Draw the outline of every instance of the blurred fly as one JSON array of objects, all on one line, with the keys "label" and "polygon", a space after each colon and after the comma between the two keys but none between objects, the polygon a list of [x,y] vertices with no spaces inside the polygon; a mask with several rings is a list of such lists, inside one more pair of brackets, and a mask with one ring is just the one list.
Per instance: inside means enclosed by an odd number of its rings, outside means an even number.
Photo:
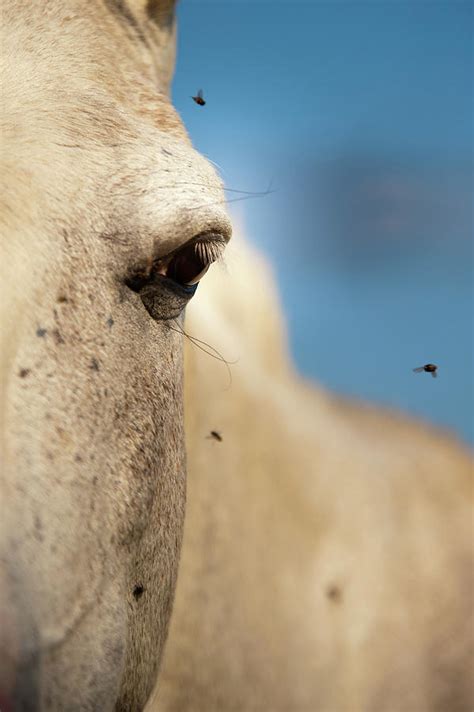
[{"label": "blurred fly", "polygon": [[435,378],[437,377],[437,372],[438,366],[434,364],[429,363],[422,366],[412,369],[416,373],[423,372],[431,373],[432,377]]},{"label": "blurred fly", "polygon": [[191,97],[198,105],[203,106],[207,103],[206,102],[203,97],[203,93],[202,89],[199,89],[196,96]]},{"label": "blurred fly", "polygon": [[218,431],[212,430],[208,436],[207,435],[207,439],[213,439],[219,442],[222,442],[223,439],[221,434]]}]

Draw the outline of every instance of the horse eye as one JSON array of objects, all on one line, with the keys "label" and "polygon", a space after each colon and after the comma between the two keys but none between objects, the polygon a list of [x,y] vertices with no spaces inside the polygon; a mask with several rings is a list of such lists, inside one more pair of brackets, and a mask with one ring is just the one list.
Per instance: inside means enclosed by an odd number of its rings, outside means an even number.
[{"label": "horse eye", "polygon": [[225,242],[221,236],[201,236],[186,245],[170,257],[167,261],[157,265],[157,271],[177,283],[184,286],[191,286],[197,284],[207,271],[212,263],[218,259],[222,254]]},{"label": "horse eye", "polygon": [[198,283],[207,271],[211,263],[202,256],[199,243],[196,243],[185,247],[173,257],[167,266],[165,276],[182,285],[190,286]]},{"label": "horse eye", "polygon": [[182,311],[195,292],[199,281],[207,271],[210,265],[222,255],[227,241],[220,235],[206,233],[192,239],[181,248],[137,271],[125,280],[125,284],[133,291],[139,294],[144,306],[155,321],[166,320],[177,317]]}]

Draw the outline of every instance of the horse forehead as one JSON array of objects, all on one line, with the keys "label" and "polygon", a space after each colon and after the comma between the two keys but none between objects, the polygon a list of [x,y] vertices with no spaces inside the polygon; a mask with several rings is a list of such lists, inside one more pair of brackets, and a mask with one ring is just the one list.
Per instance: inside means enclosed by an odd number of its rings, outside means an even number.
[{"label": "horse forehead", "polygon": [[115,104],[121,112],[130,111],[159,129],[185,139],[187,135],[180,118],[169,100],[169,81],[164,70],[157,65],[157,57],[168,52],[156,37],[143,35],[141,27],[126,2],[113,0],[98,2],[79,0],[64,2],[52,0],[47,10],[36,4],[29,7],[7,0],[1,20],[4,27],[6,85],[11,71],[17,80],[10,85],[18,86],[13,104],[20,105],[19,99],[22,95],[31,108],[35,101],[37,114],[43,114],[55,104],[67,117],[70,109],[83,115],[87,111],[91,120],[105,127],[111,139],[124,122],[111,120],[111,105]]},{"label": "horse forehead", "polygon": [[[102,169],[113,171],[118,183],[147,182],[147,174],[163,167],[163,179],[170,178],[166,174],[179,172],[192,193],[198,181],[214,190],[220,185],[214,170],[192,147],[186,131],[164,88],[160,86],[148,48],[137,33],[122,31],[129,14],[109,10],[124,3],[83,3],[78,0],[74,3],[53,3],[54,12],[20,22],[17,16],[7,15],[7,37],[12,52],[4,52],[7,57],[5,103],[3,121],[8,153],[14,153],[12,183],[20,190],[20,171],[40,178],[43,184],[57,177],[40,155],[46,145],[56,165],[65,171],[74,163],[73,173],[87,173],[92,181],[97,181]],[[166,197],[161,179],[158,198]],[[74,4],[78,9],[76,14],[66,10]],[[51,35],[59,40],[51,44]],[[68,204],[65,192],[62,203]],[[35,173],[35,161],[40,165]],[[44,32],[37,31],[45,25]],[[18,164],[18,156],[24,160]]]}]

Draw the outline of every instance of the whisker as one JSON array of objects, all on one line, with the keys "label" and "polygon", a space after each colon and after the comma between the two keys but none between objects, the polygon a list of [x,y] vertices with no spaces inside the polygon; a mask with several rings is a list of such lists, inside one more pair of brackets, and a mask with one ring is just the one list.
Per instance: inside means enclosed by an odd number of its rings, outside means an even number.
[{"label": "whisker", "polygon": [[[220,185],[212,185],[206,183],[187,181],[155,186],[152,191],[165,190],[169,190],[175,188],[186,186],[198,186],[211,189],[222,190],[228,192],[240,194],[242,197],[219,200],[196,206],[187,209],[188,211],[198,209],[202,207],[229,203],[252,198],[264,197],[272,193],[276,192],[277,189],[270,189],[274,179],[272,178],[267,189],[263,191],[248,191],[224,187]],[[119,196],[133,195],[138,197],[147,193],[147,189],[142,188],[138,189],[126,190],[122,189],[121,185],[112,186],[112,190],[108,189],[108,196],[111,192]]]},{"label": "whisker", "polygon": [[174,319],[173,322],[177,328],[173,328],[168,322],[168,327],[175,332],[180,333],[187,338],[188,338],[191,343],[202,351],[216,360],[225,364],[229,378],[229,384],[226,390],[232,385],[232,375],[230,367],[238,362],[238,358],[234,361],[229,361],[223,357],[221,353],[217,349],[206,342],[195,337],[187,333],[181,325]]},{"label": "whisker", "polygon": [[203,156],[212,164],[216,167],[221,174],[224,173],[224,169],[216,162],[210,158],[207,154],[202,153]]},{"label": "whisker", "polygon": [[262,193],[246,195],[240,197],[228,199],[213,201],[205,203],[199,204],[201,205],[186,208],[187,211],[192,211],[203,208],[215,205],[226,204],[254,198],[264,197],[272,193],[276,192],[276,188],[275,190],[269,190]]},{"label": "whisker", "polygon": [[167,189],[180,186],[188,186],[190,185],[216,189],[240,194],[258,197],[263,196],[275,191],[268,188],[263,191],[249,191],[237,189],[229,188],[223,186],[217,185],[214,186],[207,183],[183,181],[184,182],[177,182],[173,184],[158,186],[157,185],[156,189]]}]

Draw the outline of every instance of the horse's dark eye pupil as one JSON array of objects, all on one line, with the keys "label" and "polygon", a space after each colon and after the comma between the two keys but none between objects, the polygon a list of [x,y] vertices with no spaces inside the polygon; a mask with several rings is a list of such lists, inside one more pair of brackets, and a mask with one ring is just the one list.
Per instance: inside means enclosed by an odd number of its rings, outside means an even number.
[{"label": "horse's dark eye pupil", "polygon": [[186,245],[180,250],[172,256],[166,268],[166,276],[169,278],[182,285],[191,285],[196,284],[204,275],[211,264],[221,256],[225,242],[221,236],[214,235],[213,240],[210,237],[197,239]]},{"label": "horse's dark eye pupil", "polygon": [[177,251],[148,265],[126,279],[126,283],[129,288],[138,293],[147,288],[154,286],[165,278],[184,288],[187,294],[194,293],[197,284],[207,271],[210,265],[220,257],[225,246],[225,240],[219,235],[213,235],[200,236]]},{"label": "horse's dark eye pupil", "polygon": [[197,253],[193,244],[180,252],[173,258],[168,266],[166,273],[167,277],[182,285],[190,284],[198,278],[208,266]]}]

